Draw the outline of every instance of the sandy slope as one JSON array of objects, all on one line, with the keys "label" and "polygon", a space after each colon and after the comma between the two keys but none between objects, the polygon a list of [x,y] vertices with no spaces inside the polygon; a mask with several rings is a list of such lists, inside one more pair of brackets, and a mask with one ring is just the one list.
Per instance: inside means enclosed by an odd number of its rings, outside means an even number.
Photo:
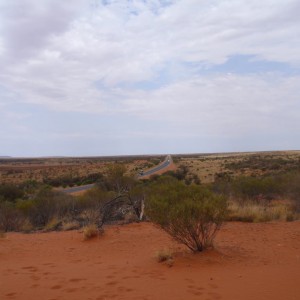
[{"label": "sandy slope", "polygon": [[[149,223],[109,227],[101,238],[86,242],[82,241],[82,234],[77,231],[44,233],[26,235],[14,233],[8,234],[7,239],[0,239],[0,299],[44,300],[79,299],[201,299],[207,300],[218,299],[268,299],[277,300],[300,299],[300,222],[284,223],[253,224],[237,223],[229,223],[224,226],[216,240],[216,249],[195,255],[191,254],[175,243],[164,233]],[[155,251],[169,246],[177,252],[173,267],[157,263],[154,257]]]}]

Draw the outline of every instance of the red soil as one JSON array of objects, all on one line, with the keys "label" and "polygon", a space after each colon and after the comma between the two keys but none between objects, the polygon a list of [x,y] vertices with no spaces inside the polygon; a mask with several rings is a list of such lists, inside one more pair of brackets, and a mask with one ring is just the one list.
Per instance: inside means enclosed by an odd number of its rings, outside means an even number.
[{"label": "red soil", "polygon": [[[242,223],[229,223],[224,225],[216,239],[215,250],[209,250],[203,253],[192,254],[173,241],[162,231],[149,223],[134,224],[123,226],[114,226],[107,228],[104,235],[91,241],[83,241],[82,233],[77,231],[28,234],[11,233],[0,239],[0,299],[44,300],[85,299],[97,300],[112,299],[198,299],[210,300],[215,299],[233,300],[237,299],[250,300],[271,299],[300,300],[300,222],[283,223],[250,224]],[[171,248],[176,252],[174,264],[171,268],[155,260],[155,252],[164,248]]]}]

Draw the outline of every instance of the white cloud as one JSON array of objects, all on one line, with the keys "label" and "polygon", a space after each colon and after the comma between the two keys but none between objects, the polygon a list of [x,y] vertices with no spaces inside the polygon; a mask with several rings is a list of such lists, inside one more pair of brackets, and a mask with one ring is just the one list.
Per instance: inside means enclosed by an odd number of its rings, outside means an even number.
[{"label": "white cloud", "polygon": [[12,0],[10,1],[0,1],[0,8],[1,12],[0,15],[1,33],[5,40],[7,56],[14,59],[25,59],[29,56],[37,54],[42,47],[47,47],[48,40],[52,35],[59,34],[67,30],[70,23],[78,14],[80,10],[84,8],[84,0],[74,0],[70,6],[66,1],[54,0],[35,1],[33,0]]},{"label": "white cloud", "polygon": [[146,119],[161,120],[172,123],[177,132],[182,131],[203,133],[215,135],[226,131],[230,134],[239,134],[256,130],[271,131],[276,132],[280,127],[278,120],[286,123],[286,127],[293,131],[300,126],[300,122],[298,117],[300,109],[299,97],[300,93],[300,76],[296,77],[285,78],[270,74],[268,78],[255,76],[219,75],[206,78],[197,78],[174,84],[152,92],[141,91],[132,93],[126,102],[127,109],[132,113]]},{"label": "white cloud", "polygon": [[[223,73],[207,75],[204,71],[215,65],[224,63],[231,57],[237,55],[250,55],[259,60],[285,63],[298,70],[300,63],[300,20],[298,16],[300,5],[298,0],[232,1],[187,0],[167,1],[152,0],[144,1],[89,1],[81,0],[71,1],[47,0],[43,1],[27,0],[12,0],[0,2],[0,83],[4,88],[9,100],[16,103],[21,102],[41,105],[52,110],[84,112],[102,115],[126,114],[138,118],[166,122],[170,125],[169,133],[175,128],[178,135],[189,131],[191,135],[204,134],[212,135],[249,132],[255,128],[267,131],[280,129],[276,117],[286,120],[288,128],[298,125],[300,85],[299,75],[275,74],[227,75]],[[140,88],[141,84],[150,86],[144,90]],[[4,92],[0,90],[0,98]]]}]

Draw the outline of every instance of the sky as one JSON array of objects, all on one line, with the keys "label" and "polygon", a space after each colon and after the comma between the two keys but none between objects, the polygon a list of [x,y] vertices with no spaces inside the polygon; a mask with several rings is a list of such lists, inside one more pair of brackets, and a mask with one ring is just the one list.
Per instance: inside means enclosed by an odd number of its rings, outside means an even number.
[{"label": "sky", "polygon": [[300,0],[74,0],[70,1],[52,0],[0,0],[0,156],[85,156],[190,153],[283,150],[300,150]]}]

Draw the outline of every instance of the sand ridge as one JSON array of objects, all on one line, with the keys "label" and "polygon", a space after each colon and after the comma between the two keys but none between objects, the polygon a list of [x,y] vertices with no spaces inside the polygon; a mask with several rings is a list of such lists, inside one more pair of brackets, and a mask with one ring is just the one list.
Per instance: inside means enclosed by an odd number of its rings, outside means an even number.
[{"label": "sand ridge", "polygon": [[[300,291],[300,221],[287,223],[279,222],[260,224],[226,223],[217,237],[214,250],[209,250],[200,254],[192,254],[183,247],[175,242],[165,233],[150,223],[138,223],[121,226],[113,226],[107,227],[104,235],[91,241],[84,242],[80,231],[26,234],[9,233],[5,239],[0,239],[0,299],[39,299],[43,300],[78,299],[105,300],[104,299],[201,299],[209,300],[218,299],[299,299]],[[155,251],[170,247],[175,254],[174,266],[170,267],[155,260]]]}]

